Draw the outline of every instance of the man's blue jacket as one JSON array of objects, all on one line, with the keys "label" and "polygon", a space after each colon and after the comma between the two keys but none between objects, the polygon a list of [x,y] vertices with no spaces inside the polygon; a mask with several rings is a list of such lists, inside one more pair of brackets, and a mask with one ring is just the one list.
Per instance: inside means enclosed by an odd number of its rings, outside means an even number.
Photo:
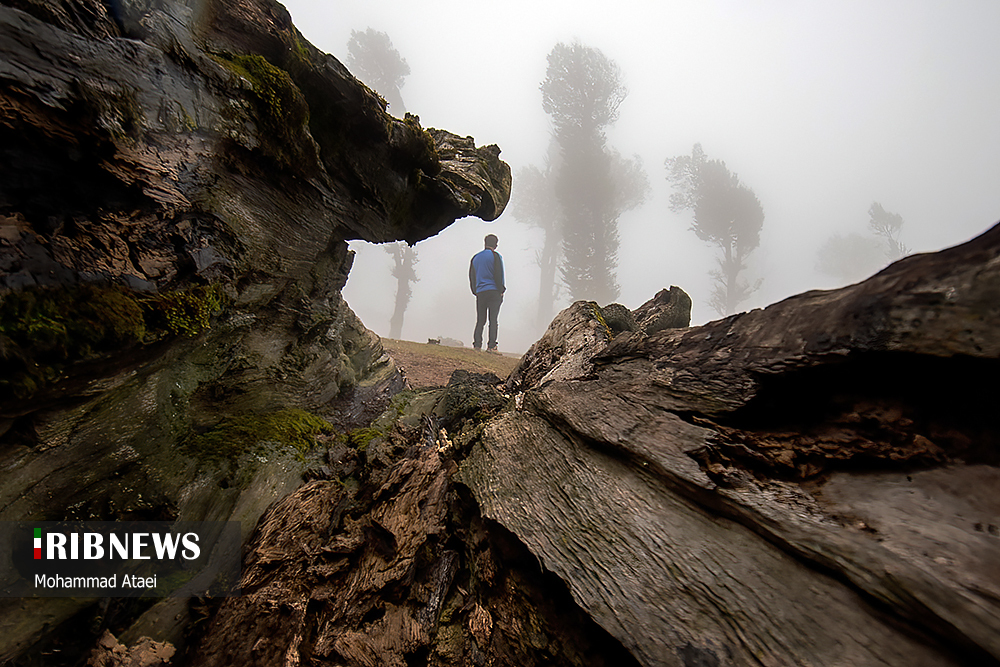
[{"label": "man's blue jacket", "polygon": [[489,290],[497,290],[502,294],[505,290],[503,263],[500,254],[490,248],[486,248],[472,257],[469,270],[470,286],[474,295]]}]

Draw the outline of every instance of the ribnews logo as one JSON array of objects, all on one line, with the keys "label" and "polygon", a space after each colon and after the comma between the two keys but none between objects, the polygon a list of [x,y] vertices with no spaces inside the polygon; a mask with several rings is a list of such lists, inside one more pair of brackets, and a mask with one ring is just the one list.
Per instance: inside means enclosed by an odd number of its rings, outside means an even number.
[{"label": "ribnews logo", "polygon": [[0,522],[0,597],[146,597],[191,596],[205,597],[239,595],[241,527],[235,522]]},{"label": "ribnews logo", "polygon": [[[201,552],[199,532],[190,532],[180,535],[173,533],[126,533],[122,535],[111,532],[109,536],[107,548],[109,557],[116,555],[122,559],[148,560],[154,557],[144,548],[149,547],[155,550],[155,557],[159,560],[176,559],[180,544],[185,545],[180,555],[187,560],[196,560]],[[82,532],[82,557],[81,553],[81,533],[49,532],[45,558],[50,559],[94,560],[103,558],[105,553],[104,534],[97,532]],[[34,560],[43,560],[42,537],[42,528],[34,527]],[[132,546],[130,551],[130,537]]]}]

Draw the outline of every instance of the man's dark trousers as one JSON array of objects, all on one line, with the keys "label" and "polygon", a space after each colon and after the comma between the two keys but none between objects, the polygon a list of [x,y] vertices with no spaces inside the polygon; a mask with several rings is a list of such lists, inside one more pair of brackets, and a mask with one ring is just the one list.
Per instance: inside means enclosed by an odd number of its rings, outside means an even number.
[{"label": "man's dark trousers", "polygon": [[502,293],[498,290],[486,290],[477,294],[477,321],[474,333],[473,347],[477,349],[482,349],[483,330],[488,316],[489,320],[489,339],[488,348],[493,349],[497,347],[498,325],[498,314],[503,298]]}]

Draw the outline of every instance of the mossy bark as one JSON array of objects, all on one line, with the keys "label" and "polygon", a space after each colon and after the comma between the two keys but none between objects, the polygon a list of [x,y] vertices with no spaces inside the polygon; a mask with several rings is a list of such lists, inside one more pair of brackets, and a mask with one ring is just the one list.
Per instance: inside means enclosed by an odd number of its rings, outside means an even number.
[{"label": "mossy bark", "polygon": [[[345,431],[366,423],[403,383],[377,337],[363,326],[340,296],[352,262],[347,240],[421,240],[469,212],[462,188],[447,186],[446,173],[471,169],[501,174],[488,188],[486,211],[498,216],[509,195],[509,171],[494,151],[471,148],[469,164],[434,158],[438,136],[387,114],[377,99],[333,58],[303,40],[283,7],[271,2],[86,2],[21,2],[0,6],[0,36],[6,67],[0,88],[0,352],[0,519],[117,518],[239,519],[249,530],[267,505],[292,490],[314,461],[295,446],[310,439],[296,427],[263,432],[270,416],[313,431],[312,414]],[[0,662],[12,659],[47,632],[42,623],[52,616],[42,603],[35,617],[0,635]],[[243,444],[214,459],[185,447],[238,423],[254,425]],[[0,613],[0,625],[21,612],[9,607]]]}]

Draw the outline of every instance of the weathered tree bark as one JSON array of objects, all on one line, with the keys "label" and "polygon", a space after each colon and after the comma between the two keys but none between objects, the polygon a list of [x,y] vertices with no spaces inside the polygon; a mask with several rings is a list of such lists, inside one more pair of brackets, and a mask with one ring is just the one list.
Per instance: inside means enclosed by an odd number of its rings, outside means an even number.
[{"label": "weathered tree bark", "polygon": [[1000,226],[975,240],[935,254],[908,257],[861,284],[835,291],[805,293],[769,307],[689,329],[602,335],[592,304],[578,303],[560,315],[508,381],[518,407],[490,422],[458,473],[488,517],[511,530],[546,567],[567,582],[575,600],[646,665],[885,665],[997,664],[1000,659],[1000,501],[989,491],[1000,483],[998,432],[992,411],[1000,396],[996,383],[980,382],[1000,370]]},{"label": "weathered tree bark", "polygon": [[[477,147],[473,140],[390,117],[376,95],[299,34],[283,6],[269,0],[129,2],[11,0],[0,2],[0,464],[0,520],[166,519],[242,521],[248,535],[265,508],[297,487],[308,462],[287,443],[262,436],[211,457],[198,445],[200,436],[236,419],[309,414],[346,427],[368,422],[373,402],[381,410],[403,382],[379,341],[350,311],[340,294],[351,266],[350,239],[417,242],[469,214],[494,220],[508,202],[511,175],[496,146]],[[0,610],[0,663],[12,659],[92,601],[31,600]],[[170,620],[186,609],[148,615],[144,628],[174,642],[184,623]],[[89,624],[80,620],[72,634],[89,635]]]},{"label": "weathered tree bark", "polygon": [[[813,292],[696,328],[626,331],[613,336],[595,303],[578,303],[561,314],[508,380],[466,378],[444,391],[405,394],[369,428],[351,432],[305,463],[281,442],[256,466],[257,441],[220,464],[191,449],[194,437],[234,417],[303,408],[346,426],[370,421],[361,398],[386,406],[398,379],[379,344],[339,298],[351,262],[346,239],[419,241],[467,213],[493,220],[505,207],[511,179],[495,148],[387,116],[378,99],[337,62],[303,41],[281,6],[261,0],[142,3],[9,1],[0,5],[0,284],[5,333],[0,340],[0,518],[232,518],[258,528],[249,549],[243,597],[228,600],[198,626],[187,603],[156,605],[118,636],[133,652],[175,653],[176,664],[376,664],[915,665],[1000,665],[1000,462],[995,407],[1000,397],[1000,226],[955,249],[903,259],[866,282],[833,292]],[[26,600],[0,609],[0,661],[13,660],[87,604],[73,600]],[[107,333],[81,345],[57,336],[75,323],[48,309],[22,327],[27,296],[47,295]],[[93,630],[108,618],[79,615],[62,636],[94,648]],[[153,302],[167,324],[135,315]],[[288,498],[308,465],[314,479]],[[106,637],[93,659],[120,647]],[[640,308],[640,324],[665,304]],[[24,334],[44,329],[48,347]],[[179,298],[192,309],[182,317],[173,308]],[[70,296],[95,296],[83,309]]]},{"label": "weathered tree bark", "polygon": [[[413,394],[405,408],[382,415],[362,456],[351,449],[331,450],[330,481],[314,482],[269,515],[254,542],[242,598],[226,601],[192,656],[198,664],[314,662],[318,664],[639,664],[689,667],[736,665],[957,665],[998,663],[998,501],[987,492],[999,482],[996,427],[988,411],[998,392],[975,384],[973,375],[997,367],[1000,226],[973,242],[941,253],[907,259],[859,286],[798,296],[768,308],[697,327],[615,333],[593,302],[579,302],[559,315],[506,382],[457,374],[447,389]],[[637,311],[644,321],[681,302],[664,292]]]},{"label": "weathered tree bark", "polygon": [[537,560],[505,530],[482,519],[466,490],[451,481],[457,464],[452,458],[483,426],[473,423],[496,414],[507,401],[496,389],[499,378],[456,372],[448,388],[412,393],[400,418],[394,410],[372,425],[377,433],[360,452],[347,446],[332,450],[327,479],[312,481],[276,506],[263,520],[253,540],[243,579],[243,596],[225,601],[199,644],[190,650],[187,665],[253,665],[314,664],[404,667],[408,665],[526,665],[553,664],[627,667],[636,664],[632,657],[573,603],[561,582],[540,570]]},{"label": "weathered tree bark", "polygon": [[682,328],[690,325],[692,301],[689,295],[677,286],[672,286],[668,289],[663,289],[647,302],[638,308],[633,313],[639,329],[646,334],[652,334],[666,328]]}]

